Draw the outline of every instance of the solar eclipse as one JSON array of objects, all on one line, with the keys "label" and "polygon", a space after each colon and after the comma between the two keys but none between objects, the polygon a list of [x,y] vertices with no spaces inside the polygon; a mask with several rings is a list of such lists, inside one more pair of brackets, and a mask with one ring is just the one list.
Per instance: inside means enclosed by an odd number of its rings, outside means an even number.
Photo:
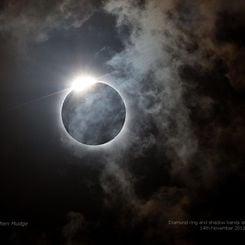
[{"label": "solar eclipse", "polygon": [[92,146],[102,145],[111,141],[121,132],[126,118],[126,108],[123,100],[119,92],[109,85],[108,84],[91,77],[86,76],[84,77],[79,77],[75,79],[71,87],[71,91],[67,94],[62,105],[61,114],[62,122],[67,133],[75,140],[80,143],[87,145],[94,145]]}]

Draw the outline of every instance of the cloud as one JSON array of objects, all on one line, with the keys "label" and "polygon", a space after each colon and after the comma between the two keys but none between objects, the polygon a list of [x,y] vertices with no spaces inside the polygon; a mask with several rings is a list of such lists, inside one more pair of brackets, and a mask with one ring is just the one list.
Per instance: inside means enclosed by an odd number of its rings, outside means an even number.
[{"label": "cloud", "polygon": [[[130,101],[131,107],[132,121],[131,125],[134,131],[131,135],[132,144],[136,148],[134,152],[146,150],[142,142],[146,141],[148,149],[153,145],[157,145],[169,153],[168,157],[172,158],[174,166],[191,163],[194,156],[200,152],[199,145],[201,139],[196,133],[195,122],[192,117],[198,113],[199,117],[206,116],[210,120],[219,105],[220,94],[207,81],[212,75],[216,85],[221,78],[220,89],[226,90],[226,75],[231,86],[238,91],[242,91],[243,85],[243,50],[241,46],[242,38],[240,34],[244,28],[241,14],[244,10],[244,5],[241,1],[234,3],[226,1],[198,1],[194,3],[190,1],[145,1],[140,3],[133,1],[116,1],[110,0],[105,5],[105,9],[116,16],[119,33],[127,26],[131,33],[127,36],[121,35],[125,45],[125,49],[114,57],[107,63],[120,73],[115,79],[121,79],[122,87]],[[224,16],[232,16],[231,22]],[[204,89],[208,89],[208,93],[204,93]]]},{"label": "cloud", "polygon": [[[181,160],[185,163],[197,147],[197,143],[191,129],[191,124],[188,117],[188,111],[183,100],[183,95],[185,92],[185,88],[178,75],[178,68],[183,62],[182,53],[184,49],[179,47],[180,43],[180,32],[174,28],[174,24],[169,17],[169,13],[176,8],[176,1],[167,1],[160,3],[157,1],[146,1],[144,5],[138,5],[133,1],[108,1],[104,8],[109,12],[116,15],[118,20],[117,24],[119,29],[126,25],[130,27],[130,37],[124,40],[126,48],[120,53],[114,56],[108,63],[118,71],[127,76],[123,78],[123,89],[133,92],[127,96],[130,97],[134,96],[137,100],[134,99],[134,109],[132,105],[133,116],[143,119],[138,121],[138,127],[136,134],[144,135],[145,128],[149,126],[149,118],[152,117],[152,122],[157,129],[158,133],[155,137],[165,138],[165,142],[157,140],[148,142],[167,145],[179,155]],[[183,142],[190,142],[185,145],[183,149]],[[152,133],[148,137],[152,138]],[[139,141],[144,139],[136,139]]]},{"label": "cloud", "polygon": [[[125,162],[119,154],[113,163],[120,166],[121,177],[125,170],[126,176],[131,176],[130,180],[116,176],[119,171],[112,171],[114,178],[113,182],[103,181],[102,185],[106,193],[115,182],[130,191],[116,193],[111,190],[111,196],[124,195],[126,203],[131,203],[134,217],[141,216],[143,212],[149,220],[155,216],[159,223],[164,223],[173,214],[181,210],[180,217],[190,215],[183,206],[195,207],[195,196],[199,191],[200,197],[203,190],[209,190],[221,180],[240,169],[242,156],[241,151],[241,144],[244,131],[240,124],[244,121],[244,115],[237,100],[244,87],[244,51],[242,34],[244,30],[243,22],[244,5],[242,1],[235,2],[225,1],[137,1],[118,1],[110,0],[105,5],[105,10],[114,15],[117,19],[118,32],[125,45],[125,49],[113,57],[108,63],[117,73],[114,78],[119,84],[128,101],[130,114],[130,122],[128,126],[130,131],[127,143],[131,152]],[[156,172],[160,164],[165,165],[162,169],[162,179],[169,177],[173,182],[159,180],[158,188],[153,186],[148,182],[148,188],[152,188],[151,195],[142,196],[143,187],[140,194],[136,189],[145,185],[143,181],[149,181],[152,171],[146,171],[154,168]],[[173,195],[163,195],[162,189],[167,194],[177,189],[175,182],[179,183],[183,188],[179,199],[175,199]],[[173,210],[169,210],[166,201],[176,200]],[[163,196],[164,201],[160,203],[156,196]],[[233,133],[236,126],[239,133]],[[183,244],[181,240],[175,244]],[[145,168],[145,172],[139,170]]]},{"label": "cloud", "polygon": [[19,1],[11,0],[3,3],[3,5],[0,14],[0,31],[3,33],[8,34],[18,42],[19,42],[23,45],[24,43],[41,42],[48,40],[51,33],[56,30],[65,30],[71,28],[79,28],[91,15],[96,8],[94,7],[100,3],[97,1],[78,1],[72,0],[52,1],[52,3],[49,1],[25,1],[25,3]]},{"label": "cloud", "polygon": [[[81,238],[84,233],[87,224],[86,223],[85,219],[81,213],[71,211],[67,214],[68,222],[63,228],[63,235],[66,241],[65,244],[70,245],[81,244]],[[87,243],[83,243],[82,241],[82,244],[86,244]]]}]

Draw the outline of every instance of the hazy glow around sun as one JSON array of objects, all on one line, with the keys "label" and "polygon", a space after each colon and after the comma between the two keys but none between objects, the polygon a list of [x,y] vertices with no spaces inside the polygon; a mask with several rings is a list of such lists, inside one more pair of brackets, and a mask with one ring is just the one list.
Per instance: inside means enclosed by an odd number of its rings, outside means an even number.
[{"label": "hazy glow around sun", "polygon": [[71,90],[77,92],[85,91],[86,90],[92,86],[99,81],[93,77],[89,76],[79,76],[77,77],[73,80],[71,87]]}]

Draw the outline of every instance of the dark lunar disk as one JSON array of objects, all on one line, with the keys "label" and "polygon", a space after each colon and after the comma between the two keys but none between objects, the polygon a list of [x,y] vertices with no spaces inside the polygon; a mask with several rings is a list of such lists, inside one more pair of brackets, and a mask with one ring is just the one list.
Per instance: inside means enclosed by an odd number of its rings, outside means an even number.
[{"label": "dark lunar disk", "polygon": [[79,92],[71,91],[65,99],[62,108],[62,120],[66,130],[73,138],[81,143],[89,145],[100,145],[108,142],[115,138],[119,133],[124,125],[126,114],[126,110],[124,102],[118,92],[109,85],[102,83],[96,83],[91,87],[84,91]]}]

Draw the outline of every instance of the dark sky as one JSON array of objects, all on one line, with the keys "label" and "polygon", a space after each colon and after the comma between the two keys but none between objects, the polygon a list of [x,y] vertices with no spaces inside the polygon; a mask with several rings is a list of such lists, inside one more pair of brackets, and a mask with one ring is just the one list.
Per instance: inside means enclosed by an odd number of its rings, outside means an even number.
[{"label": "dark sky", "polygon": [[[245,176],[244,160],[245,156],[245,83],[244,79],[245,55],[245,2],[241,0],[146,0],[142,1],[124,0],[93,1],[83,0],[34,0],[1,0],[0,5],[0,110],[1,116],[0,201],[0,244],[63,245],[113,244],[158,245],[186,245],[205,244],[216,239],[228,239],[228,235],[234,237],[244,236],[244,231],[199,231],[200,226],[170,226],[168,221],[232,220],[245,221],[245,202],[244,198]],[[127,106],[127,121],[124,130],[117,141],[104,147],[92,148],[76,144],[67,137],[60,126],[60,109],[65,89],[69,88],[71,79],[80,72],[89,73],[106,80],[121,92]],[[26,227],[1,224],[13,221],[29,222]]]}]

